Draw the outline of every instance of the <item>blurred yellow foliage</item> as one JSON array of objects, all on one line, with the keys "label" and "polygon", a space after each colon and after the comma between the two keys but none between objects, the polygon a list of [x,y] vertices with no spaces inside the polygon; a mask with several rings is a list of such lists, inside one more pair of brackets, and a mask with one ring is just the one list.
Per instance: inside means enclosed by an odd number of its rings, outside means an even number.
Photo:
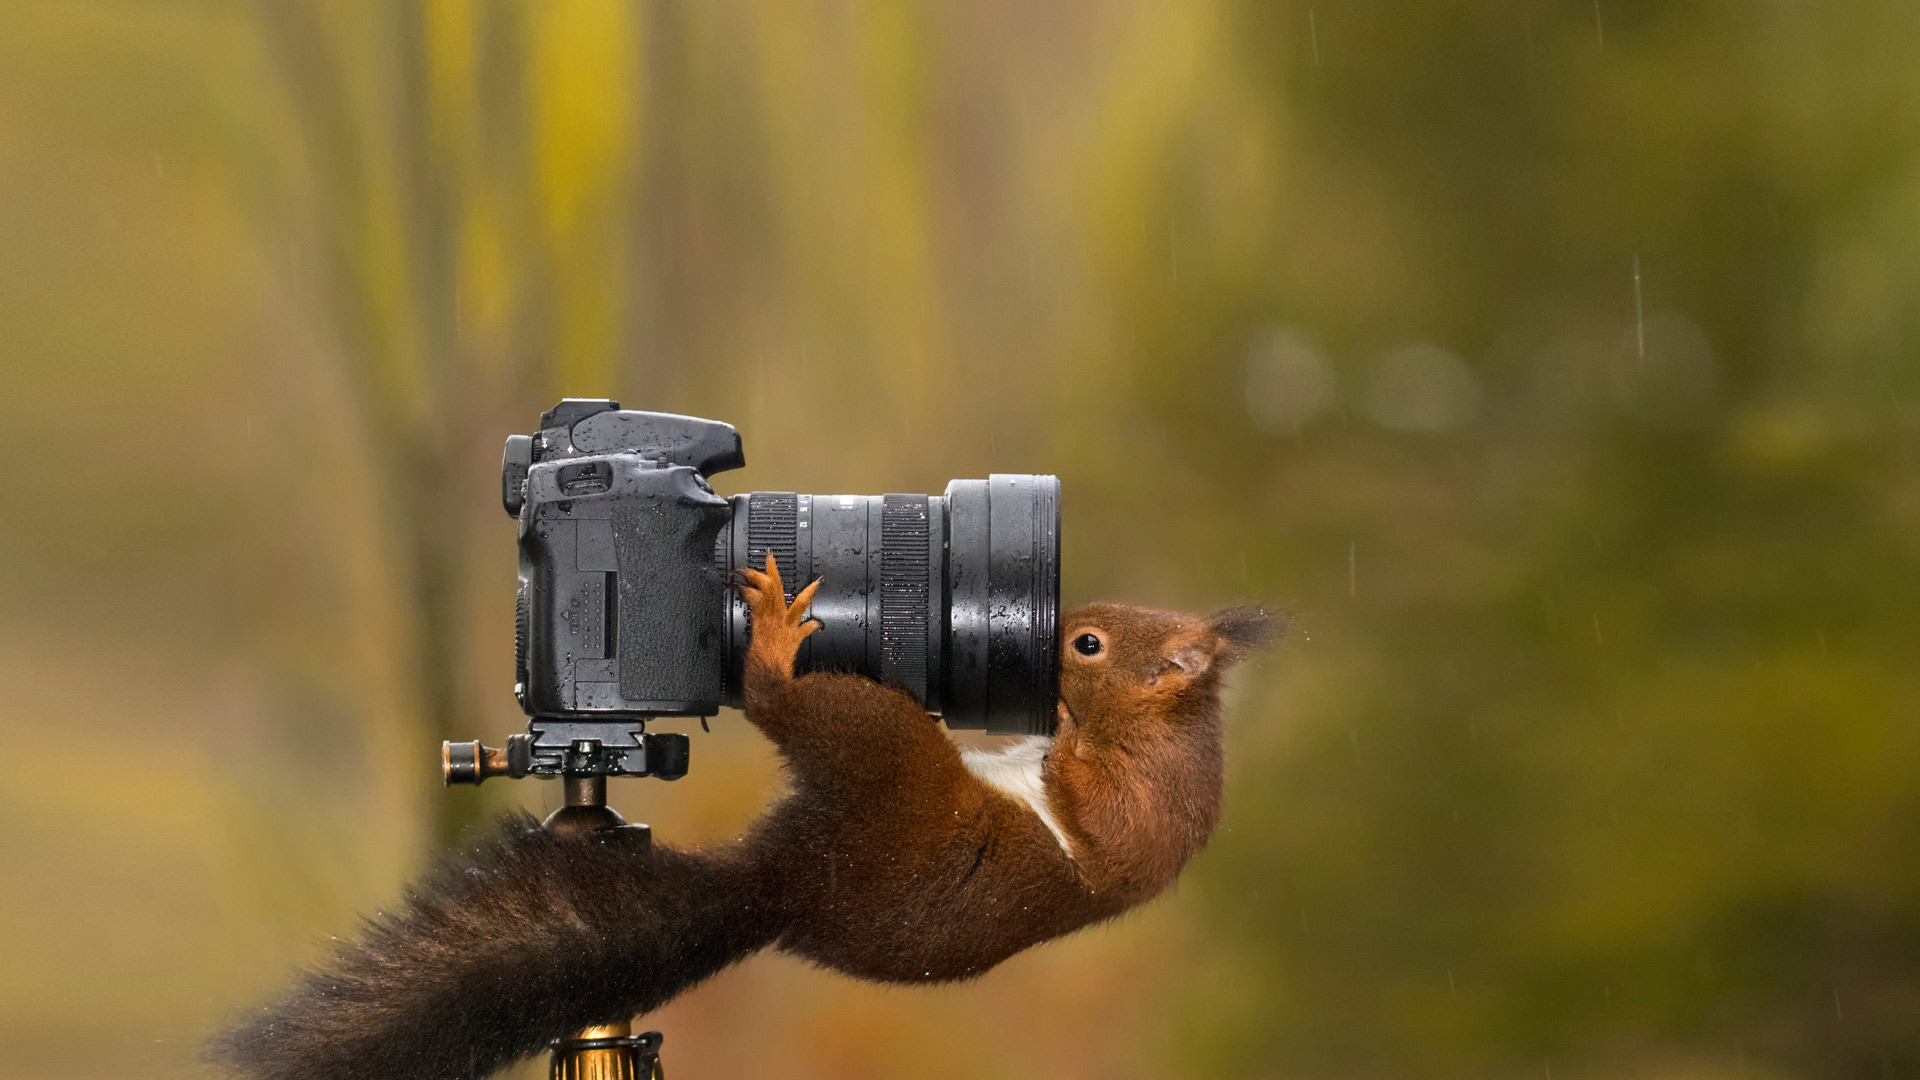
[{"label": "blurred yellow foliage", "polygon": [[[14,753],[0,792],[1,1073],[14,1078],[194,1076],[199,1040],[397,892],[427,852],[509,802],[552,802],[537,784],[439,791],[435,742],[508,733],[512,529],[496,508],[499,442],[565,393],[731,420],[747,440],[738,489],[922,491],[990,471],[1055,471],[1065,484],[1067,594],[1194,608],[1251,596],[1295,611],[1294,637],[1235,683],[1228,819],[1175,895],[1120,923],[1020,957],[972,985],[926,991],[863,986],[769,956],[729,972],[655,1016],[673,1076],[1855,1077],[1920,1072],[1920,678],[1920,366],[1920,197],[1920,13],[1890,4],[1264,2],[888,4],[460,0],[138,4],[26,0],[0,20],[0,420],[13,435],[0,622],[1,736]],[[679,843],[736,832],[779,783],[766,746],[723,715],[680,784],[619,786],[621,810]]]}]

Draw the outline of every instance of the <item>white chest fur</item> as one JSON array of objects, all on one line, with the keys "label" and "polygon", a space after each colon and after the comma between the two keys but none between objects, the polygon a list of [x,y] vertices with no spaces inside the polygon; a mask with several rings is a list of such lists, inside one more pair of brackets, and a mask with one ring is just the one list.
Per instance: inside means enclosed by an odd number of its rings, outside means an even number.
[{"label": "white chest fur", "polygon": [[1053,739],[1043,736],[1034,736],[1015,743],[1000,751],[963,750],[962,761],[968,770],[988,785],[1027,805],[1049,830],[1070,858],[1073,853],[1071,843],[1051,811],[1042,776],[1043,763],[1053,743]]}]

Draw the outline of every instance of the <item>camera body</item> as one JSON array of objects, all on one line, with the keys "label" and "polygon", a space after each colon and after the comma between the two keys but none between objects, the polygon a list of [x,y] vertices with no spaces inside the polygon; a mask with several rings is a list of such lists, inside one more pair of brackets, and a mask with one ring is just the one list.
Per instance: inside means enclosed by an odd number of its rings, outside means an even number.
[{"label": "camera body", "polygon": [[661,775],[684,773],[685,744],[644,737],[645,718],[666,715],[712,715],[721,705],[726,648],[726,582],[714,561],[716,538],[730,517],[730,506],[707,485],[706,476],[745,464],[739,436],[728,424],[685,416],[622,410],[611,400],[567,399],[542,416],[537,434],[509,436],[503,457],[502,504],[519,522],[519,582],[516,606],[515,696],[531,718],[529,734],[510,742],[508,752],[532,765],[559,763],[578,743],[598,744],[589,751],[613,772]]},{"label": "camera body", "polygon": [[510,438],[503,475],[503,501],[519,518],[520,575],[516,650],[518,695],[531,716],[712,715],[724,696],[726,581],[715,563],[716,540],[731,516],[730,504],[710,488],[706,476],[744,464],[739,435],[725,423],[667,414],[618,410],[615,402],[568,400],[543,416],[539,434]]},{"label": "camera body", "polygon": [[951,482],[945,495],[826,496],[764,491],[723,499],[706,478],[745,465],[740,438],[732,425],[694,417],[620,409],[611,399],[567,399],[542,416],[537,434],[509,436],[503,457],[502,504],[518,520],[519,582],[516,617],[516,697],[530,718],[528,734],[511,739],[507,751],[515,774],[585,771],[670,777],[685,773],[686,738],[645,733],[648,718],[709,715],[741,701],[740,680],[749,632],[744,604],[728,588],[734,569],[776,558],[790,598],[807,580],[823,579],[811,610],[824,626],[804,643],[798,667],[856,671],[897,685],[954,725],[1012,733],[1051,732],[1057,695],[1058,483],[1052,476],[1007,475]]}]

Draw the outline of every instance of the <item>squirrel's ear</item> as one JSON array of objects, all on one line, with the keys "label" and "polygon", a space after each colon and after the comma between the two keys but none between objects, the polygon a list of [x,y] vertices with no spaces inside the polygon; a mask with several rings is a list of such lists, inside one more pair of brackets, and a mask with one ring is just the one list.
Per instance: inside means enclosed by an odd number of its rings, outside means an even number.
[{"label": "squirrel's ear", "polygon": [[1212,664],[1217,651],[1210,642],[1201,637],[1185,636],[1170,642],[1165,658],[1168,667],[1164,669],[1167,674],[1177,671],[1182,678],[1189,681],[1205,673]]},{"label": "squirrel's ear", "polygon": [[1287,626],[1284,616],[1251,606],[1238,606],[1217,612],[1209,620],[1209,628],[1221,643],[1220,656],[1230,662],[1243,658],[1246,654],[1271,643],[1283,635]]},{"label": "squirrel's ear", "polygon": [[1284,619],[1257,607],[1240,606],[1219,611],[1207,619],[1205,632],[1180,634],[1168,643],[1162,674],[1156,680],[1177,674],[1182,681],[1190,681],[1199,677],[1216,665],[1230,665],[1242,659],[1250,652],[1276,640],[1284,632]]}]

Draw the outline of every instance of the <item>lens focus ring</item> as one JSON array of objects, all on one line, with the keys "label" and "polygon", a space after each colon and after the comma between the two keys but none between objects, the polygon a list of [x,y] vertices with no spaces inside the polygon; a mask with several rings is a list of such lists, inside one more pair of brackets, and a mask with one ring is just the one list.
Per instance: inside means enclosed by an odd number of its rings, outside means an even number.
[{"label": "lens focus ring", "polygon": [[797,580],[797,541],[798,495],[788,492],[754,492],[751,498],[747,524],[749,565],[756,570],[763,570],[767,554],[772,554],[780,571],[786,600],[791,603],[802,583]]}]

